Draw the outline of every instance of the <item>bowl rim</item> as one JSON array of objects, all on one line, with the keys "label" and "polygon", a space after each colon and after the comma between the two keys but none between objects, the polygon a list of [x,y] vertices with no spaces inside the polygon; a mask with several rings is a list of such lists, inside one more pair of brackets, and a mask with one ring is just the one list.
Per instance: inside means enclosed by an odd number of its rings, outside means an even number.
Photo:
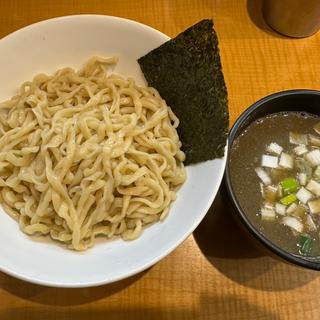
[{"label": "bowl rim", "polygon": [[119,16],[115,16],[106,14],[92,13],[78,13],[80,14],[59,15],[51,17],[46,19],[38,20],[24,26],[6,34],[2,37],[0,37],[0,41],[6,40],[11,38],[11,36],[15,35],[21,32],[37,27],[42,24],[45,24],[56,21],[61,20],[61,21],[70,19],[79,18],[94,18],[103,19],[105,18],[116,21],[120,21],[134,25],[138,25],[142,28],[145,28],[152,32],[157,32],[159,35],[167,37],[169,41],[171,39],[168,35],[157,29],[149,25],[130,18],[127,18]]},{"label": "bowl rim", "polygon": [[[314,270],[320,271],[320,263],[311,261],[297,255],[288,252],[275,244],[259,232],[253,225],[238,202],[232,186],[229,168],[230,151],[234,140],[238,134],[241,126],[254,111],[263,107],[267,103],[280,97],[289,96],[302,95],[300,94],[309,95],[320,96],[320,91],[312,89],[295,89],[291,90],[286,90],[270,94],[253,103],[253,104],[240,114],[240,115],[236,120],[230,130],[228,137],[228,147],[227,160],[224,177],[224,184],[226,187],[227,193],[235,210],[233,210],[235,215],[239,218],[241,222],[253,237],[258,240],[258,242],[278,256],[289,262],[302,267]],[[256,121],[255,117],[252,121]],[[276,112],[270,112],[271,114]]]}]

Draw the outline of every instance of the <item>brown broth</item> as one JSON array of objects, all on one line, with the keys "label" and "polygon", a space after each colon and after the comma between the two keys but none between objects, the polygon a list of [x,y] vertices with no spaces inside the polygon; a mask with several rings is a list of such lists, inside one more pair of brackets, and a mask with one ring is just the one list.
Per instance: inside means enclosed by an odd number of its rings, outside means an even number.
[{"label": "brown broth", "polygon": [[[298,254],[297,239],[289,228],[279,223],[279,221],[265,221],[261,219],[260,212],[262,202],[262,198],[259,185],[260,181],[256,174],[254,169],[260,165],[261,156],[266,153],[266,146],[275,141],[286,150],[292,149],[292,144],[289,143],[289,132],[310,133],[314,134],[313,127],[319,121],[319,117],[310,114],[293,112],[283,112],[270,115],[255,121],[238,136],[234,141],[230,152],[229,163],[229,167],[232,187],[236,196],[237,200],[249,219],[256,229],[268,239],[278,246],[291,253]],[[320,243],[319,232],[317,231],[310,234],[314,240],[311,256],[320,256]]]}]

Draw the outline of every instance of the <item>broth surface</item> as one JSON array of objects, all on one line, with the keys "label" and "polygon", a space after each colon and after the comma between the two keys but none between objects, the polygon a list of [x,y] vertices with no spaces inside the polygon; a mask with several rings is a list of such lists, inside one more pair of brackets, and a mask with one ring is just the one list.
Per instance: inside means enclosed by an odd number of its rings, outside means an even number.
[{"label": "broth surface", "polygon": [[[261,166],[261,156],[266,153],[266,148],[270,143],[275,142],[280,145],[286,150],[292,150],[292,145],[289,141],[289,132],[297,132],[305,134],[314,134],[313,126],[319,122],[320,118],[311,114],[292,112],[281,112],[264,117],[257,120],[244,130],[234,141],[230,152],[229,163],[230,175],[232,187],[239,203],[249,219],[256,229],[275,244],[287,251],[295,254],[299,254],[297,243],[297,238],[288,227],[281,224],[277,221],[266,221],[261,219],[260,212],[262,201],[262,196],[260,190],[260,180],[255,172],[255,168]],[[310,234],[314,240],[311,256],[320,256],[320,242],[318,230]]]}]

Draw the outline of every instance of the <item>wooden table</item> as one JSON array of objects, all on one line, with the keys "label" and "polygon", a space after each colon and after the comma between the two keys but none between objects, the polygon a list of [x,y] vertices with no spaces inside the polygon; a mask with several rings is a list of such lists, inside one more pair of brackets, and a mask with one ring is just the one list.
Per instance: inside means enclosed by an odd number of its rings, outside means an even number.
[{"label": "wooden table", "polygon": [[[183,244],[167,257],[150,269],[136,276],[114,284],[89,289],[60,289],[37,286],[0,274],[0,319],[38,320],[67,319],[106,319],[110,320],[135,319],[222,319],[253,320],[300,319],[320,319],[320,279],[316,272],[299,269],[262,255],[247,242],[230,219],[225,200],[218,198],[201,225]],[[310,38],[297,40],[282,37],[268,29],[261,16],[261,2],[257,0],[188,0],[184,1],[162,0],[90,0],[27,0],[1,0],[0,5],[0,37],[31,23],[56,16],[84,13],[95,13],[119,16],[139,21],[162,31],[171,37],[203,18],[213,18],[219,37],[224,73],[229,93],[231,124],[247,106],[260,98],[275,91],[296,88],[320,88],[320,33]]]}]

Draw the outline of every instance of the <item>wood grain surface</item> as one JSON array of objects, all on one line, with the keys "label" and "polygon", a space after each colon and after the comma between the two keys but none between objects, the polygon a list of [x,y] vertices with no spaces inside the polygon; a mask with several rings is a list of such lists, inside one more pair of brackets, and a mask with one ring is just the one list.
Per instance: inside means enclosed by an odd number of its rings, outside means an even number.
[{"label": "wood grain surface", "polygon": [[[104,319],[112,320],[159,319],[234,319],[241,320],[316,319],[320,319],[320,279],[317,272],[300,269],[273,259],[254,248],[234,224],[229,215],[230,211],[226,199],[219,196],[199,227],[182,245],[160,262],[145,272],[121,282],[95,288],[79,289],[66,289],[48,288],[29,284],[0,273],[0,320],[13,319],[25,320]],[[173,37],[202,18],[213,18],[219,38],[223,67],[229,95],[231,124],[245,108],[255,101],[270,93],[284,89],[301,88],[320,89],[320,34],[304,39],[289,39],[276,34],[266,26],[261,17],[261,0],[185,0],[138,0],[134,1],[126,0],[46,0],[0,0],[0,38],[31,23],[57,16],[84,13],[94,13],[119,16],[145,23]]]}]

